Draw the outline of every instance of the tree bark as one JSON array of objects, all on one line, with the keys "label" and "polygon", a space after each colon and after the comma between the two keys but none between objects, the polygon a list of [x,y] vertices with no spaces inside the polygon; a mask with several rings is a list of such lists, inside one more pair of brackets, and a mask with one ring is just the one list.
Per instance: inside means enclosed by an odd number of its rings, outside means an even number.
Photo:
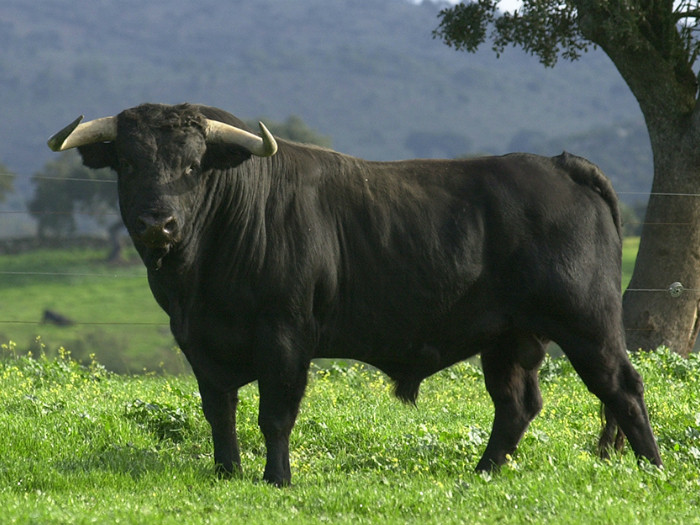
[{"label": "tree bark", "polygon": [[[700,118],[697,104],[690,104],[690,91],[695,96],[696,87],[682,84],[669,72],[670,63],[658,61],[666,66],[666,73],[654,79],[648,79],[650,73],[642,71],[645,57],[636,52],[611,56],[639,101],[648,128],[654,161],[654,177],[640,242],[640,247],[631,282],[623,298],[624,321],[629,350],[653,350],[663,345],[686,357],[693,349],[700,326],[699,316],[700,284],[700,141]],[[667,291],[670,285],[680,282],[685,290],[679,295],[673,295]]]},{"label": "tree bark", "polygon": [[[700,196],[700,150],[700,118],[697,101],[697,81],[677,36],[674,19],[665,20],[671,15],[668,5],[657,3],[642,18],[635,11],[624,8],[627,4],[607,3],[596,0],[577,0],[579,26],[584,36],[601,47],[611,59],[639,103],[647,125],[654,159],[654,178],[632,279],[623,298],[624,321],[628,348],[632,350],[653,350],[663,345],[686,357],[694,346],[700,326]],[[679,281],[685,290],[680,295],[668,293],[669,286]],[[651,19],[657,21],[652,26],[647,21]]]},{"label": "tree bark", "polygon": [[[630,350],[653,350],[663,345],[686,357],[693,349],[700,326],[699,310],[700,306],[700,233],[700,197],[694,196],[700,193],[700,168],[695,153],[689,154],[677,144],[668,144],[667,155],[655,155],[655,176],[642,233],[638,255],[631,282],[623,298],[624,323],[626,331],[627,345]],[[685,290],[678,295],[669,293],[669,287],[675,282],[680,282]],[[689,195],[667,195],[680,193]]]}]

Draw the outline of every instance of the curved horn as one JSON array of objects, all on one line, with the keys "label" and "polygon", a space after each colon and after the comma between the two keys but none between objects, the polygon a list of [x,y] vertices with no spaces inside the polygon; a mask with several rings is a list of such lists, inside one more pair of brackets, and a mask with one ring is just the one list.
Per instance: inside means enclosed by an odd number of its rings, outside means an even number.
[{"label": "curved horn", "polygon": [[48,141],[48,145],[52,150],[57,152],[89,144],[115,140],[117,135],[117,121],[116,117],[106,117],[94,120],[81,124],[83,116],[80,116],[70,124],[60,131],[52,136]]},{"label": "curved horn", "polygon": [[260,129],[262,137],[248,132],[242,129],[218,121],[206,119],[206,137],[209,142],[226,144],[226,143],[238,145],[248,150],[254,155],[262,157],[268,157],[274,155],[277,151],[277,145],[276,141],[272,135],[262,122],[259,122]]}]

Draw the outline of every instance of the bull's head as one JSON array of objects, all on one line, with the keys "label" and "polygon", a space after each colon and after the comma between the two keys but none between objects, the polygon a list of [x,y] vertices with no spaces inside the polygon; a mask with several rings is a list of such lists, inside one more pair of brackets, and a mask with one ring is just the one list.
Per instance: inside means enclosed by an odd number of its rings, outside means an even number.
[{"label": "bull's head", "polygon": [[47,145],[54,151],[62,151],[73,148],[78,148],[86,165],[93,168],[110,167],[118,173],[120,207],[123,219],[146,265],[153,269],[159,269],[163,259],[182,238],[184,228],[189,220],[186,216],[196,204],[198,189],[203,187],[202,174],[212,167],[213,157],[221,163],[221,155],[207,155],[208,149],[226,150],[228,167],[235,166],[252,155],[266,157],[276,154],[278,144],[265,126],[260,122],[260,137],[237,126],[204,116],[204,111],[242,125],[235,117],[211,108],[187,105],[169,106],[148,104],[125,111],[116,116],[102,118],[82,123],[82,116],[50,138]]}]

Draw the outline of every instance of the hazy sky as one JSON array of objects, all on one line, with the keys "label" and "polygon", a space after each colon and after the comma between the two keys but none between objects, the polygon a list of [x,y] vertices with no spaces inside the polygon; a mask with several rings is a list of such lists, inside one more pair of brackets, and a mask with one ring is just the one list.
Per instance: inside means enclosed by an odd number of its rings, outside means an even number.
[{"label": "hazy sky", "polygon": [[504,11],[510,11],[520,6],[522,1],[518,0],[502,0],[500,4],[501,9]]}]

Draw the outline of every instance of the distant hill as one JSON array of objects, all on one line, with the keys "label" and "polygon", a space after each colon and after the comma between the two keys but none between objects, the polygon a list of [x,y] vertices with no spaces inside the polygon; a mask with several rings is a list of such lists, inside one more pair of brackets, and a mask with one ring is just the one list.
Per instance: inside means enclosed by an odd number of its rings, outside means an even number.
[{"label": "distant hill", "polygon": [[[557,154],[562,148],[577,153],[579,141],[562,137],[581,137],[600,129],[609,134],[627,126],[642,129],[642,140],[633,151],[646,149],[639,107],[604,53],[590,52],[578,62],[546,70],[536,60],[515,49],[508,49],[499,60],[488,47],[476,55],[457,53],[430,36],[437,23],[438,6],[428,2],[418,6],[403,0],[198,0],[120,0],[56,0],[46,1],[4,0],[0,22],[0,112],[0,161],[19,174],[33,174],[51,157],[44,140],[80,113],[94,119],[146,101],[171,103],[189,101],[216,105],[244,118],[267,118],[281,122],[294,114],[319,133],[331,137],[334,149],[370,159],[395,159],[419,156],[442,157],[478,153],[503,153],[513,149],[541,149],[540,153]],[[582,151],[596,162],[618,161],[603,167],[615,180],[621,181],[621,167],[631,165],[627,151],[610,151],[609,139],[607,153]],[[652,167],[647,156],[633,169],[638,176],[629,187],[647,189]]]}]

